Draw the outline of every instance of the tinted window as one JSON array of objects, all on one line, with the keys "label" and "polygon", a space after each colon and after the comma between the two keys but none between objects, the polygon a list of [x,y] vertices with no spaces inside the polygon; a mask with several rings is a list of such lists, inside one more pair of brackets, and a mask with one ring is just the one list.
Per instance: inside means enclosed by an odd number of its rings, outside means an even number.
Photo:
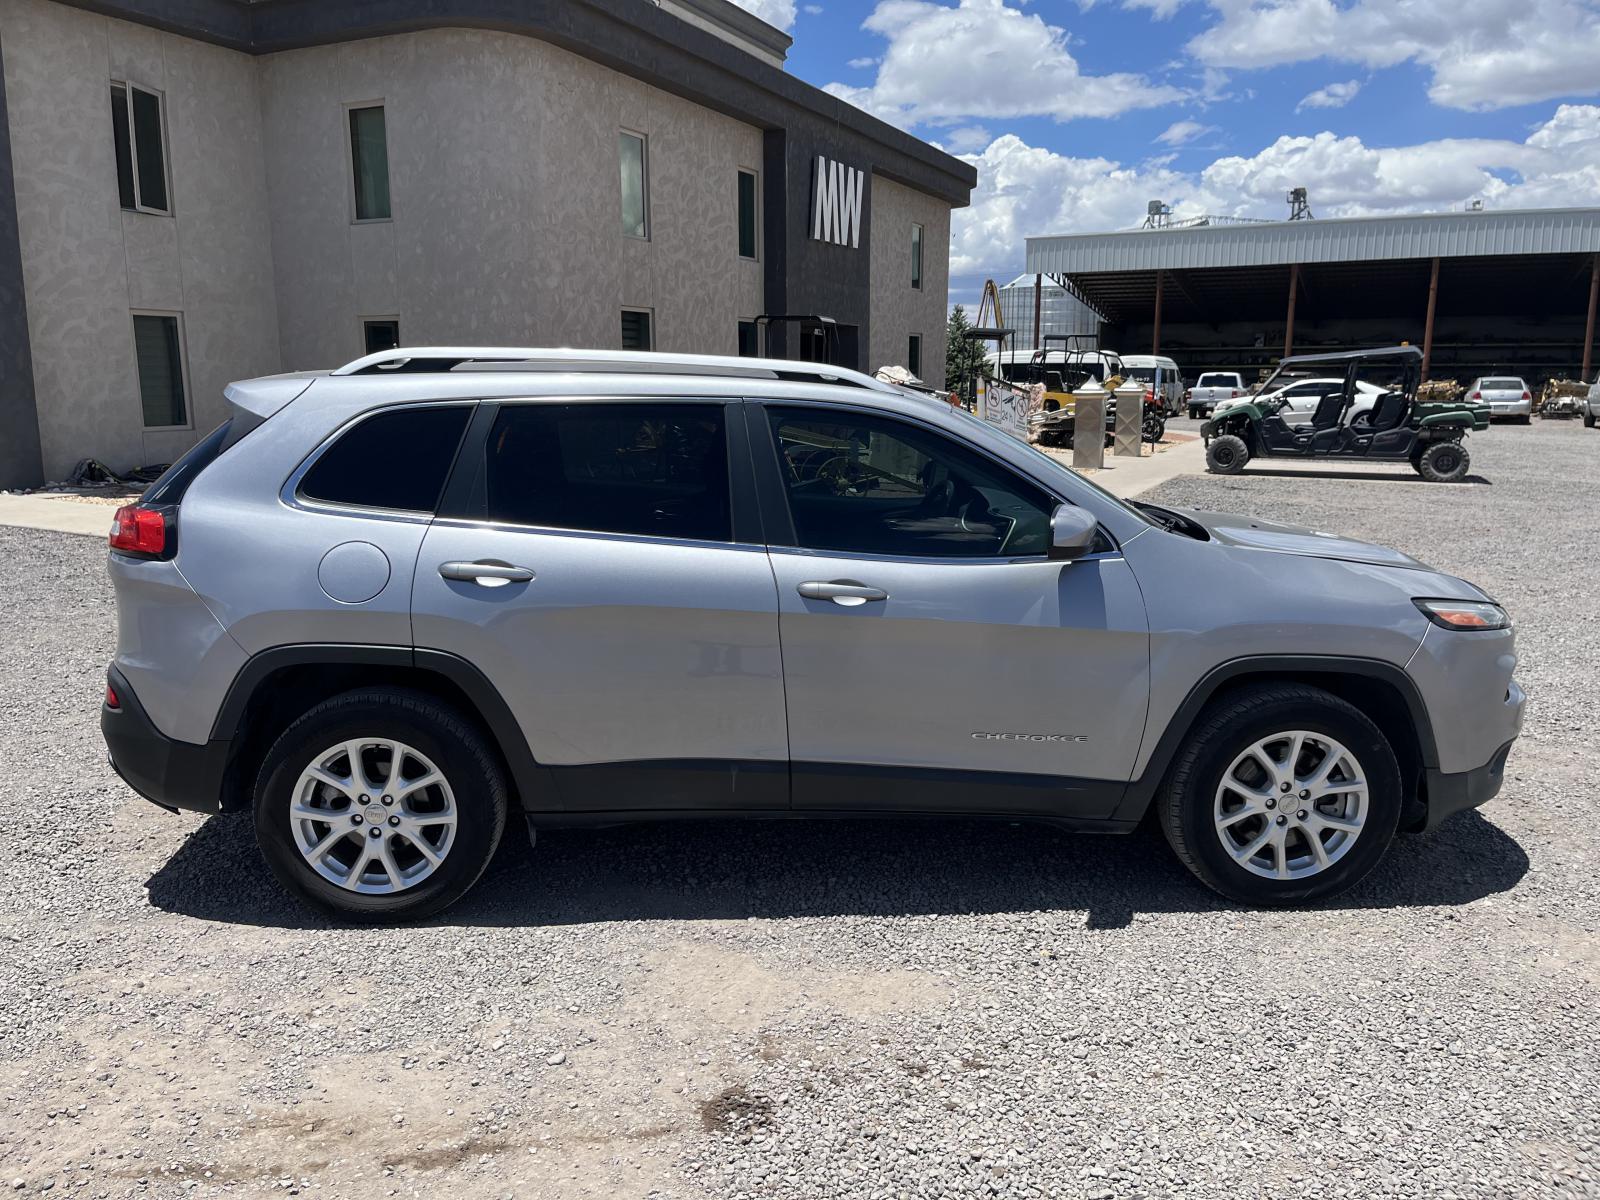
[{"label": "tinted window", "polygon": [[738,321],[738,352],[740,356],[751,357],[760,357],[758,327],[754,321]]},{"label": "tinted window", "polygon": [[739,171],[738,176],[738,226],[739,256],[746,258],[757,258],[757,176],[751,172]]},{"label": "tinted window", "polygon": [[1523,380],[1512,378],[1494,378],[1483,380],[1482,388],[1493,390],[1524,390]]},{"label": "tinted window", "polygon": [[175,316],[137,315],[133,316],[134,341],[144,427],[149,428],[180,427],[187,424],[181,342],[178,320]]},{"label": "tinted window", "polygon": [[646,147],[645,139],[639,135],[623,132],[619,136],[620,175],[622,204],[622,228],[625,235],[640,238],[648,238],[648,193]]},{"label": "tinted window", "polygon": [[329,503],[426,513],[434,511],[470,413],[470,406],[420,407],[393,410],[372,416],[348,431],[321,455],[304,478],[299,491],[307,497]]},{"label": "tinted window", "polygon": [[1202,375],[1197,385],[1201,387],[1235,387],[1239,385],[1232,375],[1212,374]]},{"label": "tinted window", "polygon": [[508,406],[501,411],[486,445],[487,516],[492,520],[534,526],[715,541],[731,541],[726,445],[722,409],[720,405],[620,404],[533,404]]},{"label": "tinted window", "polygon": [[391,215],[389,177],[387,155],[385,109],[379,106],[349,110],[350,137],[354,178],[356,219],[361,220],[388,219]]},{"label": "tinted window", "polygon": [[367,355],[397,348],[400,344],[398,320],[374,320],[363,322],[365,349]]},{"label": "tinted window", "polygon": [[1041,490],[987,459],[919,426],[872,416],[794,409],[770,410],[799,545],[812,549],[923,557],[981,557],[1043,554],[1047,547],[1051,501]]},{"label": "tinted window", "polygon": [[134,157],[137,168],[139,201],[143,207],[165,211],[168,207],[161,109],[161,99],[154,94],[134,87],[131,91],[134,134]]}]

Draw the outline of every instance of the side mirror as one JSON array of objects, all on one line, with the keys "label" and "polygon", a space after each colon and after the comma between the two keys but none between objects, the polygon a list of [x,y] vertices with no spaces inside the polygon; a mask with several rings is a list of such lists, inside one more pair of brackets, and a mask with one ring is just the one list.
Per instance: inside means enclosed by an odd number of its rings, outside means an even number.
[{"label": "side mirror", "polygon": [[1068,561],[1083,557],[1094,544],[1098,530],[1098,522],[1087,510],[1070,504],[1061,504],[1053,512],[1050,524],[1050,544],[1046,556],[1051,560]]}]

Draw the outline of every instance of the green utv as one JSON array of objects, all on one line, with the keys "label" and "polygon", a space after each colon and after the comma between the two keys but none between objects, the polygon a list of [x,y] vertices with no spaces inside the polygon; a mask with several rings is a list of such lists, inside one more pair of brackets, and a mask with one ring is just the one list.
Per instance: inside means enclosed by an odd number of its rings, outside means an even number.
[{"label": "green utv", "polygon": [[[1424,479],[1434,482],[1458,482],[1466,476],[1471,459],[1462,441],[1469,431],[1489,428],[1489,406],[1461,401],[1423,402],[1417,399],[1422,354],[1415,346],[1405,345],[1388,348],[1287,357],[1255,396],[1222,408],[1201,427],[1210,472],[1235,475],[1254,457],[1357,459],[1409,462]],[[1323,394],[1310,412],[1295,412],[1285,391],[1295,378],[1307,375],[1345,377],[1342,387]],[[1356,386],[1359,382],[1380,384],[1382,393],[1368,403]]]}]

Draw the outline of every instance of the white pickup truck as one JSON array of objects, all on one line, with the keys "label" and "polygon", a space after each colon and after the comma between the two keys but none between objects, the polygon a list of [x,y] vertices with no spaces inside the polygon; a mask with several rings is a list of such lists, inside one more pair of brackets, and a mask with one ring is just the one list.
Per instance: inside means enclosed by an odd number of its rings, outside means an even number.
[{"label": "white pickup truck", "polygon": [[1188,416],[1192,419],[1206,418],[1212,414],[1217,404],[1244,396],[1246,392],[1242,377],[1238,372],[1211,371],[1202,373],[1192,388],[1185,393]]}]

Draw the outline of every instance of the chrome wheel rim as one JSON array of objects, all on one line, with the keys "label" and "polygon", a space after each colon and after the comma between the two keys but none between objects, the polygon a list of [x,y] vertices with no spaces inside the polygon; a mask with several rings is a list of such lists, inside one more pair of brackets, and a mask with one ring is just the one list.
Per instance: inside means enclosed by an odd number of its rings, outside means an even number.
[{"label": "chrome wheel rim", "polygon": [[412,747],[392,739],[362,738],[342,742],[316,755],[298,777],[291,800],[290,820],[295,842],[307,864],[323,878],[348,891],[372,895],[392,894],[414,887],[438,871],[455,843],[459,810],[446,777],[431,760]]},{"label": "chrome wheel rim", "polygon": [[1303,879],[1326,871],[1348,854],[1364,829],[1369,807],[1368,783],[1360,763],[1349,749],[1326,735],[1301,729],[1271,734],[1240,752],[1223,774],[1213,802],[1214,828],[1225,852],[1241,867],[1260,877],[1279,880]]}]

